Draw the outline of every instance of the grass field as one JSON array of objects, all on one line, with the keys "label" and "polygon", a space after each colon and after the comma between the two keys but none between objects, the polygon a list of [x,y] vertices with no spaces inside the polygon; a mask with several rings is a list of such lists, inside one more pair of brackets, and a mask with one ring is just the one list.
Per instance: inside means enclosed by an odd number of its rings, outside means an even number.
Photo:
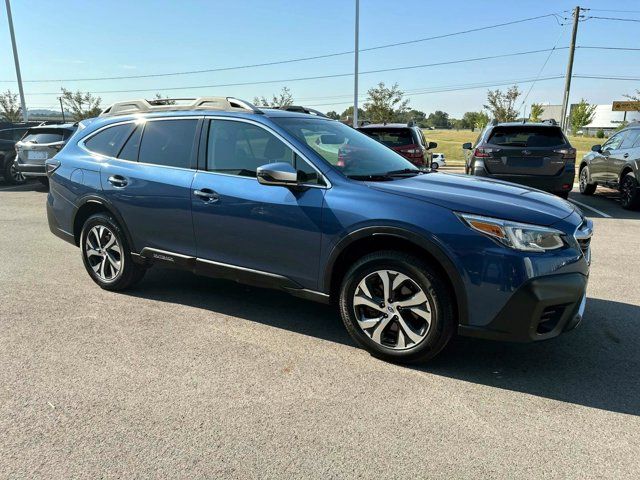
[{"label": "grass field", "polygon": [[[444,153],[448,165],[453,166],[464,166],[464,156],[462,148],[462,144],[466,142],[470,142],[474,143],[480,133],[479,129],[473,132],[469,130],[455,130],[423,130],[427,141],[433,141],[438,143],[438,147],[432,151],[437,152]],[[568,137],[572,146],[577,149],[577,162],[590,150],[592,145],[604,142],[606,140],[593,137],[574,136],[570,135]]]}]

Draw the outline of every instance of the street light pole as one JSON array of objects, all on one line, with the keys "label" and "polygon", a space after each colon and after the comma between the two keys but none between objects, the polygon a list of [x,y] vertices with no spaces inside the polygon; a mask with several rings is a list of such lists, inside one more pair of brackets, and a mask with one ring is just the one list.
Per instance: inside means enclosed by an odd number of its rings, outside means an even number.
[{"label": "street light pole", "polygon": [[22,83],[22,79],[21,75],[18,55],[13,24],[10,4],[10,0],[5,0],[7,15],[9,26],[10,35],[12,44],[15,67],[21,104],[22,112],[24,122],[28,122],[28,113],[26,105]]},{"label": "street light pole", "polygon": [[355,27],[354,70],[354,100],[353,123],[353,127],[356,128],[358,127],[358,68],[359,46],[359,0],[355,0]]}]

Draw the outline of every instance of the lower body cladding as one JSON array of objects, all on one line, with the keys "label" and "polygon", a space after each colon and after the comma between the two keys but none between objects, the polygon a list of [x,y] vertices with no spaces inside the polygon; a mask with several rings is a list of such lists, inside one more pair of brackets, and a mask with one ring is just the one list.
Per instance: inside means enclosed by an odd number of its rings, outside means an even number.
[{"label": "lower body cladding", "polygon": [[242,284],[265,288],[273,288],[283,290],[293,295],[323,303],[329,303],[329,295],[319,292],[307,289],[288,278],[277,274],[252,269],[174,253],[147,247],[142,249],[140,255],[133,255],[136,260],[144,264],[159,264],[189,270],[196,274],[235,281]]},{"label": "lower body cladding", "polygon": [[551,193],[569,193],[573,188],[575,173],[575,168],[569,168],[563,169],[558,175],[510,174],[493,174],[488,172],[485,167],[477,165],[473,170],[473,175],[514,183],[541,190]]}]

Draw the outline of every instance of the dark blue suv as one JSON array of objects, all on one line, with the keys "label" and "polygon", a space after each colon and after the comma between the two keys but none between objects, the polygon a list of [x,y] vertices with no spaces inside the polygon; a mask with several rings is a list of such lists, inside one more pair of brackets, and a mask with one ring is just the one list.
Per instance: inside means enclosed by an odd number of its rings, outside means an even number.
[{"label": "dark blue suv", "polygon": [[286,291],[311,300],[337,303],[345,325],[353,339],[376,356],[399,362],[424,361],[439,353],[454,333],[497,340],[532,341],[550,338],[575,327],[582,319],[589,268],[592,225],[572,204],[551,195],[519,185],[481,178],[420,171],[394,151],[346,125],[317,115],[274,109],[260,109],[234,98],[209,97],[185,105],[143,101],[116,103],[79,131],[47,165],[50,182],[47,210],[51,232],[80,247],[89,276],[103,289],[123,290],[140,280],[149,266],[160,264],[187,269],[193,272]]}]

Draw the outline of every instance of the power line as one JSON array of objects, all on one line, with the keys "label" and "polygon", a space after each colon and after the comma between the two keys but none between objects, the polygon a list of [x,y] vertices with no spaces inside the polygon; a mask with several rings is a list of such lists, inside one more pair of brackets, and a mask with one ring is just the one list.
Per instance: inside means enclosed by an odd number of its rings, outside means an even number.
[{"label": "power line", "polygon": [[607,50],[628,51],[640,51],[640,48],[626,47],[618,47],[596,46],[577,46],[576,49],[588,49]]},{"label": "power line", "polygon": [[[116,80],[150,78],[209,73],[269,66],[335,57],[353,54],[354,50],[284,60],[227,67],[221,67],[197,70],[153,74],[120,76],[54,79],[25,80],[25,83],[49,83],[77,81],[95,81]],[[380,45],[362,49],[358,49],[361,53],[394,47],[418,43],[461,35],[518,24],[549,17],[556,17],[556,12],[547,14],[481,27],[444,34],[417,39]],[[0,80],[2,83],[15,82],[12,80]]]},{"label": "power line", "polygon": [[[269,84],[313,80],[347,77],[352,76],[352,72],[344,73],[312,76],[258,81],[229,83],[221,84],[187,86],[175,87],[131,89],[121,90],[96,91],[88,92],[94,94],[133,93],[195,89],[212,88],[238,86],[244,86]],[[415,69],[438,66],[458,64],[519,56],[547,52],[554,49],[540,49],[527,51],[472,58],[425,64],[371,70],[359,72],[361,75]],[[32,93],[29,95],[58,95],[60,92],[40,92],[38,93]],[[565,49],[568,47],[561,47],[556,49]]]},{"label": "power line", "polygon": [[585,20],[592,19],[606,20],[613,21],[635,22],[640,22],[640,19],[623,18],[609,17],[593,16],[592,16],[585,17]]},{"label": "power line", "polygon": [[628,81],[640,81],[640,77],[636,77],[614,76],[607,76],[587,75],[574,75],[574,78],[593,79],[613,80]]}]

